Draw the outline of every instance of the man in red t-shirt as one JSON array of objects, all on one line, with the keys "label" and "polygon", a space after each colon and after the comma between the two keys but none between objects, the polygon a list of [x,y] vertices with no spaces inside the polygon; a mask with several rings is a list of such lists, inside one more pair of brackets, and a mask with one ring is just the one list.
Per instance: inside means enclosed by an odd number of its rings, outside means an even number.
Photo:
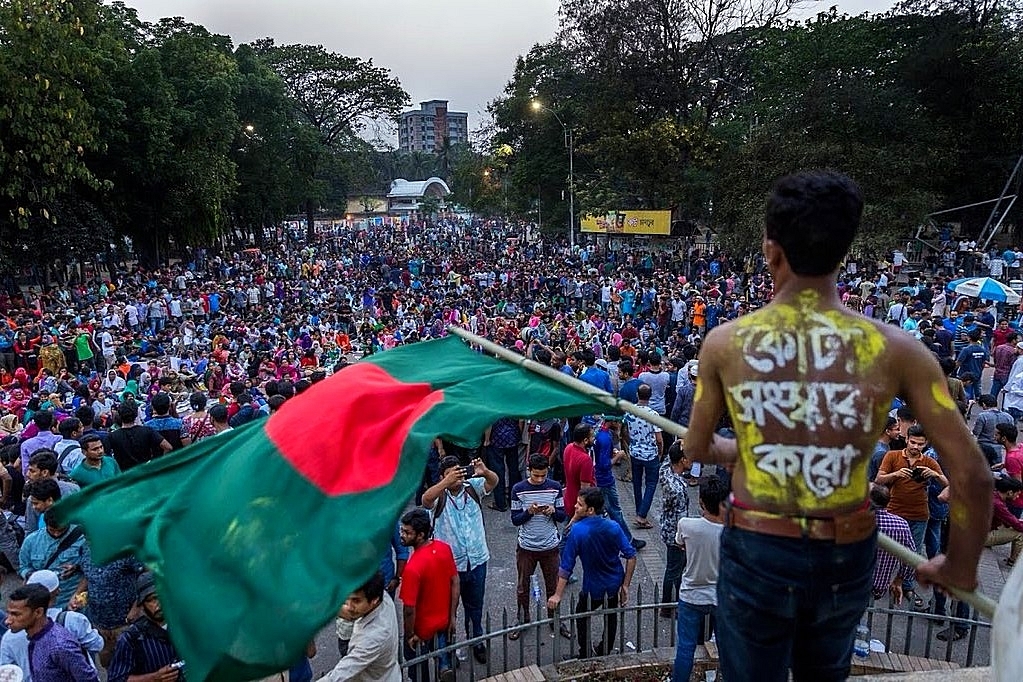
[{"label": "man in red t-shirt", "polygon": [[1017,443],[1018,437],[1018,429],[1014,424],[1000,423],[995,426],[997,442],[1005,448],[1006,452],[1004,460],[1004,472],[1009,476],[1023,482],[1023,444]]},{"label": "man in red t-shirt", "polygon": [[565,476],[564,501],[565,509],[573,509],[580,490],[587,487],[595,487],[595,479],[594,464],[589,452],[595,438],[593,428],[585,423],[580,423],[572,431],[573,441],[564,449],[563,456]]},{"label": "man in red t-shirt", "polygon": [[[432,538],[432,523],[428,512],[423,509],[412,509],[401,518],[400,538],[403,545],[414,549],[401,576],[400,598],[403,604],[405,661],[431,651],[448,646],[454,639],[457,606],[460,594],[459,577],[450,545]],[[424,663],[408,670],[412,682],[427,682],[431,677],[428,664]],[[440,680],[445,682],[455,680],[450,655],[440,657]]]},{"label": "man in red t-shirt", "polygon": [[[997,442],[1005,448],[1006,452],[1003,467],[1004,473],[1015,480],[1023,482],[1023,444],[1017,443],[1018,437],[1018,428],[1013,424],[1002,423],[995,426]],[[1023,500],[1018,495],[1009,505],[1010,510],[1018,517],[1023,506]]]}]

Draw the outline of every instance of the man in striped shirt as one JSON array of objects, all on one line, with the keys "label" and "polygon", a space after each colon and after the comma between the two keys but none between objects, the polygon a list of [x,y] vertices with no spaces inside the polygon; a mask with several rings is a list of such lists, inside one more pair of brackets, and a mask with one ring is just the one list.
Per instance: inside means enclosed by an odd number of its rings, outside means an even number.
[{"label": "man in striped shirt", "polygon": [[[558,525],[566,519],[562,486],[555,480],[548,478],[549,460],[542,454],[532,454],[529,459],[527,469],[528,479],[514,485],[511,494],[511,521],[518,529],[518,542],[516,550],[518,622],[530,622],[530,606],[531,578],[539,564],[545,587],[545,597],[550,597],[556,591],[560,558],[559,546],[561,538]],[[561,624],[561,635],[571,637],[566,624]],[[512,632],[509,639],[518,639],[519,632]]]},{"label": "man in striped shirt", "polygon": [[[912,582],[915,576],[912,568],[903,564],[892,554],[878,547],[872,587],[873,599],[881,599],[886,592],[890,592],[896,604],[901,604],[903,596],[903,582]],[[907,521],[887,510],[891,497],[890,491],[886,486],[875,484],[870,488],[870,501],[875,510],[878,531],[883,533],[912,550],[916,552],[916,545]]]},{"label": "man in striped shirt", "polygon": [[162,609],[151,573],[144,573],[137,579],[138,599],[144,615],[119,636],[108,672],[108,682],[126,682],[131,677],[143,677],[154,682],[181,682],[181,662],[167,632]]}]

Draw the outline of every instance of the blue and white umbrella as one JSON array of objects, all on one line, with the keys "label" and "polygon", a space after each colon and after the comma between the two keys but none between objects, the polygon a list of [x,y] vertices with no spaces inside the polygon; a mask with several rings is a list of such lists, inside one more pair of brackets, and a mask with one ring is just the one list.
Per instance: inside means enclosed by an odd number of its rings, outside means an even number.
[{"label": "blue and white umbrella", "polygon": [[998,281],[989,277],[974,277],[954,280],[947,285],[948,290],[962,295],[995,301],[1004,302],[1010,305],[1019,305],[1021,298],[1020,294]]}]

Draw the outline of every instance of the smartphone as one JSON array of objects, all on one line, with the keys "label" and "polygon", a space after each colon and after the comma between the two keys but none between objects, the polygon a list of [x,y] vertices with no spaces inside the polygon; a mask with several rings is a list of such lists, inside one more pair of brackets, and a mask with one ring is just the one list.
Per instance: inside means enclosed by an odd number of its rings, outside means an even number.
[{"label": "smartphone", "polygon": [[691,466],[690,475],[695,478],[700,477],[702,472],[702,466],[700,462],[694,462]]},{"label": "smartphone", "polygon": [[179,660],[169,664],[170,669],[179,670],[185,667],[185,661]]},{"label": "smartphone", "polygon": [[468,465],[463,468],[463,476],[467,479],[473,477],[475,474],[475,467],[472,465]]}]

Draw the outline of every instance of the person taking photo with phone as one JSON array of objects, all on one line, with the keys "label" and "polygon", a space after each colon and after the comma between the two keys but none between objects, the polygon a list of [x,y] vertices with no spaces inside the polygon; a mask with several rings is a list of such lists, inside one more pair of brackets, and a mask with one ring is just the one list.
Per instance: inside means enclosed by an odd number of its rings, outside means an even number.
[{"label": "person taking photo with phone", "polygon": [[[445,456],[440,463],[441,480],[423,493],[422,506],[431,512],[434,528],[434,536],[451,547],[459,575],[461,600],[464,611],[466,634],[469,638],[481,636],[483,632],[482,623],[487,567],[490,556],[483,521],[482,498],[492,492],[498,483],[498,475],[489,469],[480,458],[473,459],[468,466],[463,466],[456,456]],[[474,647],[474,656],[481,664],[487,661],[486,645],[480,644]],[[467,653],[459,651],[460,660]]]},{"label": "person taking photo with phone", "polygon": [[[906,449],[889,451],[882,460],[875,483],[887,486],[890,490],[889,512],[904,519],[908,523],[918,553],[925,557],[924,540],[929,517],[928,494],[929,481],[935,480],[943,486],[948,486],[948,481],[937,461],[925,453],[928,443],[923,427],[919,425],[912,425],[906,432]],[[925,601],[914,591],[915,582],[911,577],[903,580],[903,592],[905,597],[912,602],[914,609],[921,610],[926,606]]]}]

